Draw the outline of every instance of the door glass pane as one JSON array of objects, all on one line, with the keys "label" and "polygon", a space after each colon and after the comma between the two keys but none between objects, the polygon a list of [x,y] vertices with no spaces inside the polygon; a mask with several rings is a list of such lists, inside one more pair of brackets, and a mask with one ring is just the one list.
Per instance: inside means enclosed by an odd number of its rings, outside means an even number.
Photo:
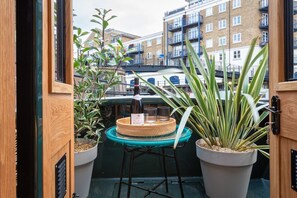
[{"label": "door glass pane", "polygon": [[286,79],[289,80],[297,80],[297,0],[287,0],[289,1],[285,1],[285,47],[286,51],[285,55],[286,59]]},{"label": "door glass pane", "polygon": [[55,75],[55,79],[56,81],[66,83],[65,70],[65,0],[54,0],[54,33],[53,31],[54,39],[54,53]]}]

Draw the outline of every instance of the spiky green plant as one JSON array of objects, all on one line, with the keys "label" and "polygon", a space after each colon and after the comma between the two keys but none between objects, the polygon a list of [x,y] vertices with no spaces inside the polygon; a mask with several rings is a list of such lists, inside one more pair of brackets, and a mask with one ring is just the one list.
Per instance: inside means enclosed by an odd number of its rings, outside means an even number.
[{"label": "spiky green plant", "polygon": [[[262,150],[268,149],[268,145],[254,145],[255,142],[266,135],[268,130],[268,126],[260,127],[260,122],[264,120],[268,114],[265,110],[259,115],[258,111],[267,106],[259,103],[261,97],[260,91],[263,84],[268,62],[268,47],[266,46],[258,53],[254,56],[253,54],[257,38],[252,40],[251,45],[240,75],[239,79],[235,79],[235,75],[234,71],[230,82],[228,79],[226,68],[225,57],[224,60],[223,82],[225,90],[224,93],[224,98],[221,97],[215,75],[215,61],[210,60],[205,49],[204,50],[205,66],[201,61],[195,52],[189,41],[186,42],[188,53],[189,70],[182,62],[182,68],[194,97],[192,98],[183,90],[178,88],[164,77],[174,92],[165,91],[165,89],[157,87],[145,81],[139,74],[138,77],[142,80],[169,105],[174,109],[173,112],[177,112],[182,116],[175,143],[175,147],[183,127],[187,122],[191,127],[195,131],[202,137],[209,147],[218,146],[225,148],[229,148],[236,151],[243,151],[249,149],[259,149],[266,157],[269,154]],[[259,65],[252,80],[249,82],[248,72],[257,61]],[[203,77],[203,80],[197,76],[197,69]]]}]

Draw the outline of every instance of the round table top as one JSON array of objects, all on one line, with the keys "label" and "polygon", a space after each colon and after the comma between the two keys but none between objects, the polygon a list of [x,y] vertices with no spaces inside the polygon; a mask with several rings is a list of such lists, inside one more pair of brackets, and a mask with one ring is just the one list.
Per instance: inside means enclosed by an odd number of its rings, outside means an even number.
[{"label": "round table top", "polygon": [[[175,131],[172,133],[168,135],[163,136],[143,137],[126,136],[119,134],[116,130],[116,126],[107,129],[106,132],[106,137],[111,140],[120,144],[132,147],[158,147],[173,146],[178,126],[177,126]],[[188,127],[185,127],[179,140],[179,143],[187,142],[191,136],[192,132]]]}]

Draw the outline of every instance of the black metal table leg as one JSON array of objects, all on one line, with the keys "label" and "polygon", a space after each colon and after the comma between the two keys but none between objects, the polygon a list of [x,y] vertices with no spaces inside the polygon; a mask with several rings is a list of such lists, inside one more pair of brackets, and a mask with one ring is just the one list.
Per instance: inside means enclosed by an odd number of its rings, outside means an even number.
[{"label": "black metal table leg", "polygon": [[181,178],[178,164],[176,152],[176,149],[173,149],[174,153],[174,158],[176,166],[178,178],[180,189],[181,193],[181,197],[184,198],[184,194],[183,189]]},{"label": "black metal table leg", "polygon": [[128,174],[129,176],[128,181],[128,185],[127,198],[131,197],[130,196],[131,187],[132,181],[132,173],[133,169],[134,157],[134,151],[131,151],[130,156],[130,161]]},{"label": "black metal table leg", "polygon": [[123,157],[122,162],[120,175],[120,179],[118,193],[118,198],[120,198],[121,190],[122,181],[125,164],[125,162],[126,152],[124,147],[123,152]]},{"label": "black metal table leg", "polygon": [[167,194],[168,192],[168,182],[167,175],[166,162],[165,155],[165,151],[164,147],[162,147],[162,151],[163,165],[164,174],[165,178],[166,192]]}]

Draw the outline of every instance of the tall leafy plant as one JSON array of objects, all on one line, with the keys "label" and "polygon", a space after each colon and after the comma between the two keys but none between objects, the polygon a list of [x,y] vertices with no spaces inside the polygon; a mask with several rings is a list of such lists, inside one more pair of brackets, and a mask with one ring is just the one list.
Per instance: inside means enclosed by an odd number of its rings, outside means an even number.
[{"label": "tall leafy plant", "polygon": [[[268,62],[268,47],[266,46],[258,53],[254,55],[254,51],[257,39],[256,38],[251,41],[250,48],[243,66],[239,79],[235,79],[235,73],[234,71],[231,80],[228,79],[226,68],[225,58],[224,57],[223,74],[224,94],[220,95],[219,87],[216,80],[215,61],[210,59],[205,49],[204,52],[205,66],[201,61],[195,52],[189,41],[186,41],[188,53],[188,58],[189,68],[182,62],[182,68],[194,97],[193,99],[183,90],[176,87],[171,81],[164,77],[174,92],[170,92],[162,88],[157,87],[147,82],[146,83],[154,92],[161,96],[164,101],[174,109],[173,111],[183,116],[180,125],[175,143],[175,147],[183,127],[187,122],[193,130],[197,132],[210,148],[217,146],[237,151],[243,151],[249,149],[259,149],[264,155],[269,156],[264,150],[269,148],[268,145],[255,145],[254,143],[266,135],[268,130],[268,126],[260,127],[259,125],[267,116],[268,112],[264,111],[259,115],[259,111],[268,105],[259,103],[261,96],[260,91],[263,84]],[[248,72],[258,61],[259,63],[256,71],[251,81],[249,81]],[[198,76],[197,71],[201,74],[202,79]],[[139,78],[145,81],[142,77],[138,75]]]},{"label": "tall leafy plant", "polygon": [[81,137],[94,139],[98,142],[101,136],[101,132],[104,128],[102,116],[100,109],[102,103],[102,99],[110,88],[120,83],[120,79],[118,75],[118,70],[123,62],[127,62],[131,59],[126,56],[126,51],[121,41],[119,39],[115,45],[109,45],[105,46],[101,39],[104,38],[104,31],[108,25],[108,21],[116,16],[113,16],[105,20],[106,15],[111,10],[105,11],[107,10],[96,9],[99,13],[93,16],[101,19],[102,31],[97,31],[98,35],[94,37],[92,41],[97,45],[86,47],[83,45],[82,38],[89,33],[84,31],[80,28],[76,28],[76,31],[73,37],[74,44],[77,50],[77,55],[74,61],[75,72],[78,77],[74,79],[74,120],[75,136],[76,138]]}]

